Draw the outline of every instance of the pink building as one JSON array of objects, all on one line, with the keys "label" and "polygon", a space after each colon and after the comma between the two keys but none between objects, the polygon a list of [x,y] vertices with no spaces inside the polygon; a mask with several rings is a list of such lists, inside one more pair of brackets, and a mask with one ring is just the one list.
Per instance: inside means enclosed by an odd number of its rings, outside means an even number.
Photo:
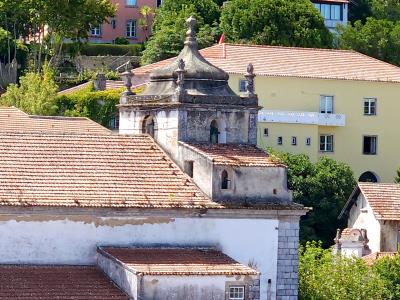
[{"label": "pink building", "polygon": [[145,19],[140,13],[140,9],[144,6],[148,6],[154,9],[162,4],[162,0],[110,0],[113,4],[117,5],[117,11],[114,18],[110,19],[109,23],[105,23],[98,27],[94,27],[91,29],[89,41],[95,43],[112,43],[118,37],[123,37],[127,39],[132,43],[139,43],[144,42],[150,33],[152,18],[151,16],[144,22],[150,26],[142,26],[141,19]]}]

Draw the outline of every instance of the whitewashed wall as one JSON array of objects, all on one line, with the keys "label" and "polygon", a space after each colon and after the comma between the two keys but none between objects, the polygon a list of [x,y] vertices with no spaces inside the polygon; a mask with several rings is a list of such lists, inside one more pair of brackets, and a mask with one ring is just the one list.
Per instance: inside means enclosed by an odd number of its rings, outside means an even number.
[{"label": "whitewashed wall", "polygon": [[348,228],[367,229],[367,236],[369,240],[368,245],[372,252],[381,251],[381,228],[380,224],[376,219],[370,206],[368,202],[360,192],[360,194],[350,210],[348,220]]},{"label": "whitewashed wall", "polygon": [[141,218],[137,217],[123,218],[99,218],[88,216],[65,217],[32,215],[34,216],[20,216],[17,221],[15,216],[0,216],[0,234],[1,238],[0,249],[0,263],[67,264],[95,264],[96,246],[112,245],[117,246],[170,244],[168,245],[216,246],[223,252],[245,265],[251,263],[262,274],[260,279],[261,299],[265,299],[267,292],[267,285],[268,279],[272,279],[272,286],[274,290],[276,285],[278,233],[278,220],[270,219],[238,219],[197,218],[179,218],[157,217]]}]

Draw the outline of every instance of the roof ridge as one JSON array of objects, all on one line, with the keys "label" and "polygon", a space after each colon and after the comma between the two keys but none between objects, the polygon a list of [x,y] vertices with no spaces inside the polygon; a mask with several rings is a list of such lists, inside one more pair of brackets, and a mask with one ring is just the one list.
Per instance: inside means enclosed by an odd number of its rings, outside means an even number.
[{"label": "roof ridge", "polygon": [[[298,49],[310,51],[314,51],[333,52],[340,52],[357,53],[361,53],[351,49],[342,49],[326,48],[306,47],[289,46],[269,45],[246,44],[244,42],[243,44],[239,43],[225,43],[225,45],[230,46],[240,46],[247,47],[264,48],[268,48],[289,49]],[[221,46],[224,44],[216,44],[216,45],[208,47],[202,49],[207,49],[213,47],[221,45]]]}]

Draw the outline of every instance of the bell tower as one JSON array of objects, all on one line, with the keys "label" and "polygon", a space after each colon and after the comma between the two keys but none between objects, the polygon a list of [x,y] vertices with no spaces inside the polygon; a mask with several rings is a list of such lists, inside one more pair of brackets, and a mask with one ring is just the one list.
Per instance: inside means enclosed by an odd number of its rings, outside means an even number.
[{"label": "bell tower", "polygon": [[228,84],[229,75],[225,72],[204,59],[198,50],[195,28],[197,19],[191,17],[186,20],[188,28],[183,50],[172,63],[154,70],[150,77],[150,83],[141,95],[133,95],[128,92],[121,97],[119,108],[120,112],[120,134],[132,134],[149,133],[165,151],[177,161],[178,142],[189,142],[219,144],[256,144],[256,131],[258,107],[258,99],[254,92],[254,78],[253,67],[249,65],[246,76],[248,83],[248,92],[244,95],[236,95],[231,89]]}]

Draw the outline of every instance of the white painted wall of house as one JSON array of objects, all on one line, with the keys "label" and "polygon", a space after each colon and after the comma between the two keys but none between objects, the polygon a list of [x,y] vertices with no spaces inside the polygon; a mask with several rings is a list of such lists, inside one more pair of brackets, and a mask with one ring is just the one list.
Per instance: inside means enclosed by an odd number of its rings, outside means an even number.
[{"label": "white painted wall of house", "polygon": [[266,299],[268,278],[272,280],[273,295],[275,295],[277,272],[278,220],[270,219],[223,219],[199,217],[187,218],[168,218],[164,217],[144,218],[135,217],[119,218],[99,218],[88,216],[75,216],[67,218],[54,216],[35,216],[9,216],[0,218],[0,234],[1,238],[0,249],[0,263],[61,264],[95,264],[96,247],[108,245],[118,246],[162,244],[202,246],[207,245],[214,246],[241,263],[246,265],[251,262],[262,275],[260,279],[261,299]]},{"label": "white painted wall of house", "polygon": [[382,251],[380,246],[381,242],[381,227],[379,221],[375,217],[371,208],[368,202],[360,192],[360,194],[350,210],[348,220],[348,228],[367,229],[367,236],[369,240],[368,245],[372,252]]}]

